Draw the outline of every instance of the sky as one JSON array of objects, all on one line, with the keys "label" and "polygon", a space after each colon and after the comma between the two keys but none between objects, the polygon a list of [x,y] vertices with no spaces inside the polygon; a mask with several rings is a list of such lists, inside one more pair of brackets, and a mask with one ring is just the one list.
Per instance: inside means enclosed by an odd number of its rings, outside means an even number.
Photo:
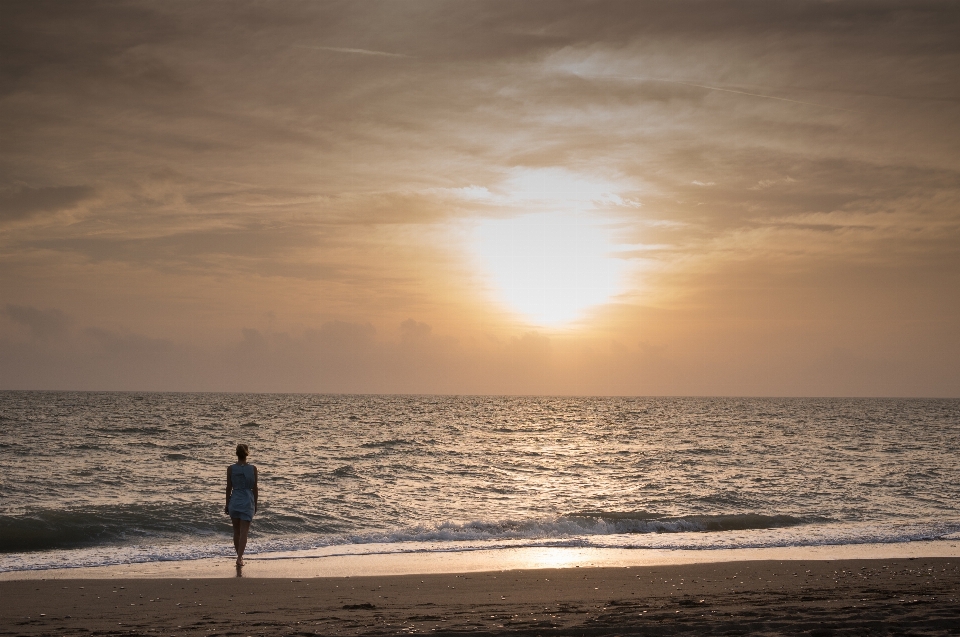
[{"label": "sky", "polygon": [[0,389],[496,394],[960,397],[960,9],[955,2],[584,1],[22,2],[0,2]]}]

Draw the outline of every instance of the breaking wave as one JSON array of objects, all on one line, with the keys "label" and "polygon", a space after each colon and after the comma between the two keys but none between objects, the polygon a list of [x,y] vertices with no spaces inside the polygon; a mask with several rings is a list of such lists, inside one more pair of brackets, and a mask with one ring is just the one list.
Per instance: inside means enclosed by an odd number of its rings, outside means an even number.
[{"label": "breaking wave", "polygon": [[[311,519],[279,512],[267,512],[258,518],[257,530],[263,539],[269,540],[288,535],[305,536],[313,535],[316,543],[324,545],[411,542],[441,542],[542,539],[547,538],[567,539],[581,536],[726,531],[780,528],[803,524],[805,520],[787,515],[735,514],[723,515],[665,516],[647,512],[617,512],[585,511],[567,514],[550,519],[535,519],[450,522],[377,532],[349,534],[339,533],[336,524],[324,519]],[[227,532],[230,527],[222,512],[207,505],[116,505],[74,510],[43,510],[28,512],[15,516],[0,516],[0,553],[36,551],[213,535]]]}]

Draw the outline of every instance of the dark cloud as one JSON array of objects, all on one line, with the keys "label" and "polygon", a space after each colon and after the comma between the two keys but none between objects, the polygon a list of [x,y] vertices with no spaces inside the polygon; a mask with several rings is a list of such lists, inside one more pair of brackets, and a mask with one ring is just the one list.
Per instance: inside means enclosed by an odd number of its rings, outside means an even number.
[{"label": "dark cloud", "polygon": [[424,341],[430,337],[432,329],[428,324],[416,321],[413,319],[407,319],[401,323],[400,328],[401,337],[404,342],[415,343]]},{"label": "dark cloud", "polygon": [[116,66],[116,61],[136,47],[146,44],[168,41],[176,36],[177,30],[174,23],[148,5],[133,3],[109,3],[85,1],[66,3],[51,1],[14,1],[0,5],[0,95],[37,87],[37,83],[45,83],[55,79],[77,86],[81,82],[96,82],[157,75],[157,68],[149,69],[149,64],[140,63],[140,71],[126,71]]},{"label": "dark cloud", "polygon": [[61,311],[56,309],[40,309],[33,307],[8,304],[5,308],[6,315],[15,322],[29,329],[33,338],[43,341],[64,334],[69,324],[69,317]]},{"label": "dark cloud", "polygon": [[[285,255],[291,252],[322,245],[322,240],[313,228],[301,228],[252,226],[244,228],[226,228],[199,230],[152,237],[123,237],[83,236],[38,240],[32,245],[45,250],[80,254],[94,262],[113,261],[143,264],[166,270],[220,267],[224,258],[238,259],[247,262],[246,266],[239,264],[233,266],[245,270],[268,262],[271,267],[282,269]],[[311,270],[315,276],[332,275],[336,270],[322,266]]]},{"label": "dark cloud", "polygon": [[39,214],[55,212],[72,208],[82,201],[89,198],[93,195],[93,189],[88,186],[69,186],[32,188],[25,186],[15,186],[6,188],[0,188],[0,222],[18,220]]},{"label": "dark cloud", "polygon": [[102,352],[114,356],[120,356],[137,359],[141,357],[168,352],[173,349],[173,343],[167,339],[161,338],[155,338],[133,333],[120,333],[95,327],[91,327],[84,330],[84,334],[96,342]]},{"label": "dark cloud", "polygon": [[363,347],[372,343],[376,330],[374,326],[368,323],[352,323],[344,321],[332,321],[324,323],[318,331],[308,331],[305,336],[310,340],[315,340],[324,346],[332,346],[336,348]]}]

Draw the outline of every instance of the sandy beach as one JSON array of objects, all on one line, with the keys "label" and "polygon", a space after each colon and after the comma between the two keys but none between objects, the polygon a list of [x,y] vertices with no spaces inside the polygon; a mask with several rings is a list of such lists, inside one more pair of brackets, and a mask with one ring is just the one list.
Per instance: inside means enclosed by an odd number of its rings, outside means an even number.
[{"label": "sandy beach", "polygon": [[432,633],[600,635],[605,634],[907,634],[960,635],[960,559],[953,557],[742,561],[609,567],[580,567],[427,574],[320,577],[257,577],[25,579],[0,581],[0,635],[304,635]]}]

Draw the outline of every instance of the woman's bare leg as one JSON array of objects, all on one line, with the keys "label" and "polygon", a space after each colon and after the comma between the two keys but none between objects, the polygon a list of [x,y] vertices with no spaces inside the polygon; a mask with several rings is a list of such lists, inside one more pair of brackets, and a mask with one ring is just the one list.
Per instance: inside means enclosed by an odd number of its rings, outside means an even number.
[{"label": "woman's bare leg", "polygon": [[243,565],[242,557],[246,546],[250,522],[235,518],[231,518],[233,525],[233,537],[234,547],[237,554],[237,565]]},{"label": "woman's bare leg", "polygon": [[236,518],[232,518],[234,534],[234,545],[237,555],[237,564],[242,565],[243,561],[242,559],[246,544],[250,525],[250,521],[247,521]]},{"label": "woman's bare leg", "polygon": [[248,534],[251,522],[242,520],[240,522],[240,537],[238,555],[242,559],[245,548],[247,542]]},{"label": "woman's bare leg", "polygon": [[238,518],[231,518],[233,527],[233,542],[235,550],[238,555],[237,563],[240,564],[239,551],[240,524],[241,520]]}]

